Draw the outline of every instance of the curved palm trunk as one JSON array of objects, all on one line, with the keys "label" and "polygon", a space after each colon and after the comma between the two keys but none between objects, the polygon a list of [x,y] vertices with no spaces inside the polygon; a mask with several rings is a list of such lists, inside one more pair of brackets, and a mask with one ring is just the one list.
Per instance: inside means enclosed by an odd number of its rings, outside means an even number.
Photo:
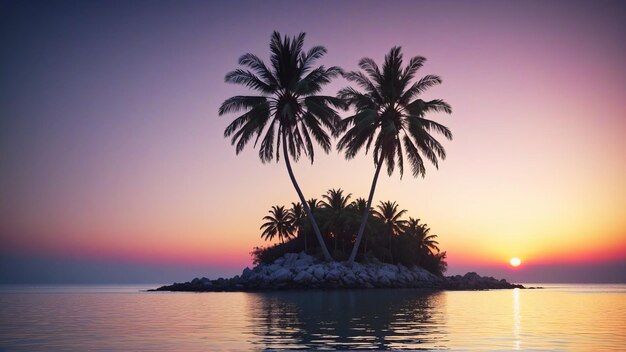
[{"label": "curved palm trunk", "polygon": [[370,209],[377,182],[378,177],[382,166],[383,160],[383,154],[381,153],[377,164],[375,173],[369,195],[366,207],[362,217],[361,222],[355,243],[348,261],[348,265],[350,265],[354,262],[356,255],[358,251],[359,245],[362,239]]},{"label": "curved palm trunk", "polygon": [[304,209],[311,222],[314,231],[322,249],[322,251],[326,261],[333,261],[323,239],[320,231],[316,221],[294,176],[289,159],[288,153],[285,133],[283,131],[282,135],[283,155],[290,178],[303,206]]}]

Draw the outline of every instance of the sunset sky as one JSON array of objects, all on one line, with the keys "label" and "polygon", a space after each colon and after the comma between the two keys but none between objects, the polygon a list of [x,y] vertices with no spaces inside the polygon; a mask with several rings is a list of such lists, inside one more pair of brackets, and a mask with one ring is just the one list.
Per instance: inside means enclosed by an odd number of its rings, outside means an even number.
[{"label": "sunset sky", "polygon": [[[222,132],[235,115],[217,117],[218,106],[228,97],[249,92],[243,87],[224,84],[224,74],[237,67],[237,58],[248,51],[268,60],[268,43],[273,29],[290,36],[306,31],[305,49],[322,44],[329,50],[319,63],[354,71],[360,58],[368,56],[380,63],[392,46],[402,46],[405,57],[420,55],[428,59],[419,75],[440,74],[444,83],[428,91],[424,98],[443,98],[453,106],[453,115],[435,114],[429,117],[450,127],[455,139],[443,143],[449,155],[438,170],[428,166],[426,178],[381,174],[374,201],[395,200],[413,216],[427,223],[448,253],[449,275],[473,271],[523,282],[596,281],[626,282],[626,5],[620,1],[389,1],[382,2],[200,1],[47,1],[0,1],[0,283],[104,283],[185,281],[197,276],[217,277],[237,274],[251,264],[250,249],[266,244],[260,237],[261,220],[271,206],[298,200],[283,163],[262,164],[251,144],[239,157]],[[302,159],[294,169],[306,198],[319,197],[330,188],[342,188],[356,197],[367,196],[374,170],[371,156],[362,154],[348,162],[335,149],[327,156],[319,148],[313,165]],[[325,93],[333,95],[349,82],[339,78],[326,87]],[[520,257],[523,264],[513,270],[508,263],[511,257]]]}]

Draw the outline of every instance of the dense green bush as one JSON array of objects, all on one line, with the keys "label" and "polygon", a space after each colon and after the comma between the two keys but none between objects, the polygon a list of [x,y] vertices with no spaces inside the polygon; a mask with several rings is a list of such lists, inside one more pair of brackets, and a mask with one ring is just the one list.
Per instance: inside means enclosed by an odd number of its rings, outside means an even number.
[{"label": "dense green bush", "polygon": [[[376,208],[370,210],[364,238],[359,249],[358,261],[365,261],[375,259],[384,262],[409,266],[418,265],[437,275],[441,275],[447,270],[446,252],[441,252],[437,246],[436,235],[431,235],[428,226],[413,218],[402,219],[407,210],[400,210],[395,202],[381,202]],[[342,190],[332,189],[323,196],[321,201],[313,199],[308,202],[312,212],[318,223],[325,242],[335,260],[342,261],[347,259],[353,246],[362,214],[366,209],[362,197],[350,202],[351,194],[344,194]],[[293,203],[288,217],[292,222],[292,233],[284,238],[289,238],[282,243],[266,247],[255,247],[251,253],[254,264],[270,263],[287,253],[306,252],[321,259],[321,250],[314,234],[311,224],[306,215],[302,215],[297,203]],[[264,228],[270,226],[265,223]],[[264,232],[264,237],[269,237]]]}]

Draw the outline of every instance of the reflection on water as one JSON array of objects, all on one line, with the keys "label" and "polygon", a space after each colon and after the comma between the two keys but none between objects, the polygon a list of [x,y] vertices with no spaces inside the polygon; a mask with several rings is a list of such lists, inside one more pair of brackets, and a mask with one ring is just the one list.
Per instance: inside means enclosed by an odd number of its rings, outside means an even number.
[{"label": "reflection on water", "polygon": [[520,350],[520,334],[521,328],[520,305],[520,289],[516,288],[512,290],[513,300],[513,344],[514,342],[513,348],[516,350]]},{"label": "reflection on water", "polygon": [[0,287],[0,351],[222,351],[242,351],[272,349],[439,349],[484,351],[499,350],[623,351],[626,341],[626,285],[544,285],[546,290],[509,290],[428,292],[416,290],[386,290],[297,291],[258,293],[192,293],[142,292],[139,287],[119,286]]},{"label": "reflection on water", "polygon": [[260,347],[282,349],[307,347],[305,348],[394,349],[431,349],[444,347],[446,343],[445,321],[444,317],[445,297],[442,292],[428,292],[413,290],[346,290],[344,291],[321,291],[311,294],[304,294],[300,292],[286,292],[254,293],[247,296],[247,310],[250,315],[252,333],[257,337],[252,342]]}]

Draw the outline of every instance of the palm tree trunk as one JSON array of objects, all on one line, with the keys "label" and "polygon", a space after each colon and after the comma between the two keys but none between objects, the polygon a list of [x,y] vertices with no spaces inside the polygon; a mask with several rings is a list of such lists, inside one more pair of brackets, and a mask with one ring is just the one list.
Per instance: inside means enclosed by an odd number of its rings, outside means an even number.
[{"label": "palm tree trunk", "polygon": [[362,239],[370,209],[377,182],[378,177],[382,166],[383,160],[383,154],[381,153],[377,164],[375,173],[369,195],[366,207],[364,211],[359,229],[355,243],[348,261],[348,265],[350,265],[354,262],[356,255],[358,251],[359,245]]},{"label": "palm tree trunk", "polygon": [[306,213],[310,220],[326,261],[333,261],[323,239],[320,231],[316,221],[312,213],[300,188],[296,180],[290,164],[288,152],[287,147],[286,136],[284,131],[282,131],[283,157],[285,161],[286,165],[290,178],[304,208]]}]

